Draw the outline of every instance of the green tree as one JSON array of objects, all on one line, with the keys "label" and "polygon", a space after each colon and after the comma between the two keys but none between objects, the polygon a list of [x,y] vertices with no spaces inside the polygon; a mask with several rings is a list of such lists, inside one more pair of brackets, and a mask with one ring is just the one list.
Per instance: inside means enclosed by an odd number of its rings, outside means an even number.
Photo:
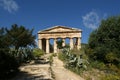
[{"label": "green tree", "polygon": [[56,42],[57,43],[57,47],[60,49],[64,48],[63,47],[62,45],[63,41],[61,39]]},{"label": "green tree", "polygon": [[88,54],[90,57],[101,61],[108,62],[112,62],[114,64],[118,64],[120,61],[120,16],[113,16],[115,17],[110,17],[107,19],[106,20],[102,20],[100,25],[98,29],[92,32],[89,38],[88,47],[88,49],[92,51],[90,54]]},{"label": "green tree", "polygon": [[31,46],[35,46],[35,35],[31,34],[33,33],[33,29],[31,30],[27,29],[23,26],[18,26],[17,24],[13,24],[15,25],[12,25],[11,29],[6,29],[7,33],[7,37],[8,37],[10,42],[10,46],[15,48],[17,50],[22,47],[26,47],[30,45]]},{"label": "green tree", "polygon": [[8,80],[11,76],[12,78],[13,74],[17,73],[15,72],[18,71],[19,64],[15,57],[12,55],[10,53],[8,45],[9,45],[9,41],[7,40],[9,40],[6,35],[6,32],[4,28],[0,28],[0,80]]},{"label": "green tree", "polygon": [[26,60],[27,60],[31,59],[32,55],[32,53],[31,55],[32,51],[31,49],[27,49],[28,46],[35,46],[35,35],[32,34],[33,30],[33,29],[31,30],[27,29],[23,26],[21,26],[19,27],[18,25],[14,24],[10,29],[0,28],[0,79],[3,80],[7,80],[12,76],[13,76],[14,73],[15,75],[18,70],[18,68],[23,61],[26,62]]}]

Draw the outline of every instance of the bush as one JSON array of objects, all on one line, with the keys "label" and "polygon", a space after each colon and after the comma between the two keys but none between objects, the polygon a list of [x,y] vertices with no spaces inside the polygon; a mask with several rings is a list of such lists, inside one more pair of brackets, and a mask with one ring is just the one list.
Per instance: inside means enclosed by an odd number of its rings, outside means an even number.
[{"label": "bush", "polygon": [[58,54],[58,58],[64,62],[66,60],[66,56],[64,54],[60,53]]},{"label": "bush", "polygon": [[108,74],[103,76],[102,75],[101,80],[120,80],[120,77],[118,75]]},{"label": "bush", "polygon": [[36,58],[38,58],[45,54],[46,53],[42,50],[38,48],[34,48],[33,51],[33,56]]},{"label": "bush", "polygon": [[53,61],[53,59],[54,55],[50,55],[49,58],[50,65],[52,65]]},{"label": "bush", "polygon": [[106,69],[107,68],[105,64],[103,62],[97,61],[93,61],[92,63],[91,61],[91,65],[94,69],[95,68],[102,70]]}]

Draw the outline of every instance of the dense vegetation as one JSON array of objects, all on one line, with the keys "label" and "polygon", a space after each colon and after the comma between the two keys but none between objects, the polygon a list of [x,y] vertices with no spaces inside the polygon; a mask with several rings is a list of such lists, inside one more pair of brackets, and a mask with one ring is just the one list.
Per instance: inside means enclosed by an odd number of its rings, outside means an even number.
[{"label": "dense vegetation", "polygon": [[[87,48],[86,52],[89,57],[89,59],[94,65],[95,63],[94,67],[97,68],[101,69],[105,71],[106,70],[111,73],[112,73],[111,76],[113,76],[115,80],[117,80],[119,75],[120,75],[120,16],[115,16],[113,17],[109,17],[108,19],[104,20],[102,20],[101,24],[98,29],[94,30],[90,35],[88,44],[88,48]],[[113,78],[109,79],[105,79],[108,80],[112,80]],[[117,75],[117,78],[115,78],[116,77]],[[120,77],[119,78],[120,80]]]},{"label": "dense vegetation", "polygon": [[96,30],[91,33],[88,44],[88,48],[90,52],[88,54],[91,59],[101,61],[107,64],[115,65],[119,67],[120,67],[120,17],[118,16],[116,17],[111,17],[107,19],[102,21],[100,27]]},{"label": "dense vegetation", "polygon": [[[100,25],[98,29],[95,30],[91,33],[89,38],[88,45],[84,44],[82,44],[82,50],[78,51],[74,50],[71,51],[63,49],[63,51],[60,55],[59,53],[59,58],[65,62],[65,67],[79,74],[83,74],[86,79],[89,80],[95,79],[100,80],[119,80],[120,78],[120,45],[120,16],[115,16],[117,17],[109,17],[108,19],[104,20],[102,20]],[[91,76],[94,76],[94,78],[91,78]],[[85,76],[84,74],[85,72]]]},{"label": "dense vegetation", "polygon": [[27,45],[31,46],[35,46],[35,42],[34,38],[35,40],[35,35],[31,34],[33,33],[33,29],[31,30],[27,29],[23,26],[20,26],[20,28],[17,24],[13,24],[15,25],[12,25],[11,29],[7,29],[6,27],[6,33],[7,31],[6,35],[8,39],[10,44],[8,45],[12,47],[14,47],[17,51],[19,48],[23,48],[29,46]]},{"label": "dense vegetation", "polygon": [[32,59],[33,55],[32,57],[32,51],[30,47],[33,46],[35,46],[35,35],[32,34],[33,30],[26,29],[24,26],[19,26],[15,24],[9,29],[5,28],[0,28],[0,80],[7,80],[11,77],[15,75],[18,70],[18,67],[22,64],[20,63],[26,62]]}]

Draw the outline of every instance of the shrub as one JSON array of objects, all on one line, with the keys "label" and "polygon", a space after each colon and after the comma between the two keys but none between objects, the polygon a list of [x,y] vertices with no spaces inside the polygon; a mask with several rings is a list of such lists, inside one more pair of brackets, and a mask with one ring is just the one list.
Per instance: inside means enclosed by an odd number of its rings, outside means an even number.
[{"label": "shrub", "polygon": [[46,53],[42,50],[38,48],[34,48],[33,51],[33,56],[36,58],[38,58],[45,54]]},{"label": "shrub", "polygon": [[107,68],[105,64],[103,62],[97,61],[92,61],[91,64],[92,67],[95,68],[102,70],[106,69]]},{"label": "shrub", "polygon": [[52,65],[53,61],[53,59],[54,55],[50,55],[49,58],[50,65]]},{"label": "shrub", "polygon": [[65,55],[61,53],[59,53],[58,56],[59,59],[63,61],[67,60],[66,59]]},{"label": "shrub", "polygon": [[120,80],[120,77],[118,75],[108,74],[103,76],[102,75],[101,80]]}]

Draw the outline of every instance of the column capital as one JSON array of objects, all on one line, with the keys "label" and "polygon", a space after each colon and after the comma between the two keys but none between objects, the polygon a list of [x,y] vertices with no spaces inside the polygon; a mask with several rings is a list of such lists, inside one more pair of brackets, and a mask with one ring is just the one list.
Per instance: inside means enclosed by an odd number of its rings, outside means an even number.
[{"label": "column capital", "polygon": [[73,39],[75,37],[70,37],[68,38]]},{"label": "column capital", "polygon": [[50,38],[45,38],[46,40],[50,40]]},{"label": "column capital", "polygon": [[61,39],[66,39],[66,37],[62,37]]},{"label": "column capital", "polygon": [[57,38],[52,38],[55,39],[59,39]]}]

